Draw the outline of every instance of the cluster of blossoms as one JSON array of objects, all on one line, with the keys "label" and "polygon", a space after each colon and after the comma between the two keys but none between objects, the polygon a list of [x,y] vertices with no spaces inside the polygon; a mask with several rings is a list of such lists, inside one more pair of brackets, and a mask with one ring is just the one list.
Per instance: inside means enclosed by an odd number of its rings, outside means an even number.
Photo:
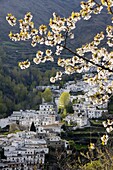
[{"label": "cluster of blossoms", "polygon": [[107,133],[109,133],[113,131],[113,121],[108,119],[108,120],[103,122],[103,125],[106,129]]},{"label": "cluster of blossoms", "polygon": [[[103,121],[102,125],[103,123],[103,125],[106,129],[107,134],[102,136],[101,139],[102,145],[107,145],[109,138],[108,134],[112,132],[113,130],[113,120],[108,119],[105,121]],[[95,148],[95,144],[94,143],[90,143],[89,148],[89,149],[94,150]]]},{"label": "cluster of blossoms", "polygon": [[[111,133],[113,130],[113,120],[107,119],[109,120],[103,121],[103,125],[106,129],[106,131],[107,133]],[[107,145],[108,140],[109,138],[108,134],[104,135],[101,137],[102,145]]]},{"label": "cluster of blossoms", "polygon": [[50,80],[51,83],[55,83],[55,81],[63,79],[62,78],[62,72],[60,71],[58,72],[57,72],[55,77],[51,77]]},{"label": "cluster of blossoms", "polygon": [[[10,32],[9,36],[12,41],[18,41],[25,40],[23,41],[30,39],[31,37],[32,32],[34,31],[34,23],[31,21],[33,17],[30,12],[26,14],[24,18],[25,19],[21,19],[19,20],[19,24],[20,32],[18,33],[14,33]],[[7,21],[8,19],[8,23],[12,22],[11,18],[9,16],[9,19],[7,15],[6,18]],[[16,19],[13,15],[14,20],[16,20]],[[10,23],[11,26],[17,25],[15,24],[11,25]],[[31,34],[30,33],[31,30]]]},{"label": "cluster of blossoms", "polygon": [[108,9],[113,6],[113,1],[111,0],[101,0],[102,5],[109,7],[108,8]]},{"label": "cluster of blossoms", "polygon": [[21,69],[25,69],[29,67],[30,66],[30,62],[27,60],[26,61],[20,62],[19,61],[19,66]]},{"label": "cluster of blossoms", "polygon": [[16,25],[16,18],[14,16],[14,14],[13,16],[10,12],[6,17],[7,22],[8,20],[9,25],[14,26]]},{"label": "cluster of blossoms", "polygon": [[48,48],[45,52],[45,56],[43,56],[44,52],[40,51],[37,51],[36,56],[33,60],[35,64],[46,63],[44,62],[49,61],[53,62],[54,60],[53,56],[52,55],[52,51],[49,49]]},{"label": "cluster of blossoms", "polygon": [[[19,22],[20,32],[16,33],[10,32],[9,36],[12,41],[21,41],[21,40],[25,41],[31,39],[31,44],[33,48],[38,44],[45,46],[49,46],[45,52],[45,53],[39,50],[36,54],[36,56],[32,61],[37,64],[42,63],[49,61],[54,62],[54,55],[60,55],[63,50],[67,50],[74,56],[71,58],[58,58],[57,65],[64,68],[64,70],[62,73],[61,71],[57,72],[55,77],[51,77],[50,80],[53,83],[58,80],[61,80],[63,74],[67,74],[69,75],[77,72],[79,73],[84,72],[86,73],[87,71],[91,72],[92,68],[94,73],[92,77],[88,75],[84,80],[92,86],[93,90],[87,94],[87,95],[94,105],[95,104],[102,103],[107,101],[113,90],[113,83],[112,79],[113,69],[113,52],[108,52],[106,48],[98,48],[102,40],[107,39],[107,44],[109,47],[113,47],[113,26],[107,26],[106,31],[106,35],[102,32],[98,33],[94,38],[92,42],[84,45],[80,48],[76,49],[76,53],[67,47],[67,39],[73,39],[74,35],[73,31],[76,27],[77,22],[82,19],[87,20],[91,18],[91,14],[100,14],[100,13],[105,5],[109,13],[112,13],[113,0],[100,0],[100,3],[98,3],[94,0],[88,0],[87,2],[81,1],[81,10],[78,12],[72,12],[68,18],[61,17],[54,13],[52,19],[51,17],[48,26],[44,25],[40,25],[38,29],[36,29],[32,20],[33,17],[30,12],[25,15],[24,19],[20,19]],[[8,14],[6,19],[11,26],[16,25],[16,18],[12,14]],[[28,60],[23,62],[18,62],[21,69],[29,68],[30,63]],[[90,58],[86,58],[85,56],[88,52],[91,56]],[[112,22],[113,24],[113,17]]]},{"label": "cluster of blossoms", "polygon": [[101,137],[102,145],[107,145],[108,139],[109,139],[108,135],[104,135]]},{"label": "cluster of blossoms", "polygon": [[[102,104],[102,103],[107,101],[109,97],[109,96],[112,92],[113,86],[112,77],[113,71],[113,52],[108,52],[106,48],[97,48],[97,47],[100,43],[105,37],[103,33],[102,31],[101,33],[96,35],[91,43],[84,45],[80,48],[77,49],[77,54],[81,56],[83,56],[84,62],[84,67],[85,65],[85,60],[87,64],[86,70],[84,69],[85,71],[90,70],[93,68],[93,72],[95,72],[96,73],[92,75],[94,76],[86,75],[86,76],[84,80],[88,83],[93,86],[94,94],[91,92],[92,94],[89,93],[89,95],[92,102],[93,100],[93,104],[98,104],[98,103]],[[92,56],[90,60],[88,61],[84,56],[85,53],[90,53],[88,52],[92,53]],[[95,85],[95,89],[94,91],[94,87]],[[83,66],[82,68],[84,68]],[[83,65],[83,62],[82,63]]]},{"label": "cluster of blossoms", "polygon": [[89,2],[85,2],[83,1],[81,2],[81,6],[82,10],[80,10],[80,13],[82,17],[86,20],[90,19],[91,17],[91,12],[92,14],[93,10],[91,10],[95,4],[95,2],[91,0],[87,1]]},{"label": "cluster of blossoms", "polygon": [[107,45],[108,43],[109,47],[113,47],[113,26],[109,25],[111,26],[107,26],[106,30],[107,34],[107,40],[108,38]]},{"label": "cluster of blossoms", "polygon": [[95,148],[95,144],[94,143],[90,143],[89,148],[90,150],[94,150]]},{"label": "cluster of blossoms", "polygon": [[[82,59],[80,59],[76,56],[74,56],[71,58],[63,59],[59,58],[58,60],[58,64],[57,62],[58,66],[66,68],[65,69],[65,74],[72,74],[76,72],[80,72],[78,73],[82,72],[82,68],[83,69],[81,65],[80,64],[80,63]],[[76,65],[77,64],[79,65]]]}]

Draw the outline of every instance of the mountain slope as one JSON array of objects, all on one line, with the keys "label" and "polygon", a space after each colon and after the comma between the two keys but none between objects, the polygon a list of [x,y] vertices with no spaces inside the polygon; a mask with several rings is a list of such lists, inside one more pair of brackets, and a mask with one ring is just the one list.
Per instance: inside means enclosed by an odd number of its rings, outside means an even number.
[{"label": "mountain slope", "polygon": [[[5,19],[7,13],[11,13],[15,15],[18,18],[16,19],[20,19],[24,17],[25,13],[30,11],[33,15],[34,17],[33,19],[35,23],[36,27],[37,27],[41,24],[46,24],[49,22],[49,18],[51,17],[53,12],[55,12],[59,14],[57,15],[68,17],[71,13],[73,11],[79,11],[80,9],[80,0],[32,0],[28,1],[24,0],[6,0],[8,1],[1,0],[0,3],[0,36],[2,41],[6,38],[7,40],[8,36],[7,36],[11,28]],[[104,28],[106,24],[110,22],[110,15],[105,14],[107,13],[103,13],[100,15],[96,15],[91,19],[87,21],[80,21],[79,28],[77,29],[79,29],[81,33],[87,29],[91,32],[90,33],[98,29],[99,29],[100,32],[100,28]],[[84,39],[86,37],[85,35]]]},{"label": "mountain slope", "polygon": [[[20,60],[23,55],[29,55],[34,56],[37,50],[37,48],[32,48],[29,43],[24,42],[20,43],[20,42],[15,43],[10,41],[8,35],[11,29],[16,31],[14,32],[18,32],[18,30],[16,27],[12,27],[8,25],[7,20],[6,22],[5,18],[8,12],[14,14],[17,19],[20,19],[24,17],[25,13],[30,11],[33,15],[34,16],[33,20],[37,29],[40,24],[46,24],[49,22],[49,18],[52,17],[52,13],[55,12],[59,14],[57,15],[68,17],[71,13],[73,11],[79,11],[80,9],[80,0],[32,0],[28,1],[24,0],[6,0],[8,1],[1,0],[0,3],[0,43],[1,41],[4,48],[4,49],[9,57],[14,58],[14,59],[13,63],[16,59],[18,62],[18,56]],[[99,15],[94,15],[91,19],[87,21],[81,20],[81,21],[77,23],[77,26],[75,30],[75,40],[70,43],[70,44],[74,49],[81,46],[81,45],[91,41],[93,40],[93,38],[98,32],[105,31],[106,25],[107,23],[110,24],[110,20],[111,16],[106,13],[105,10]]]},{"label": "mountain slope", "polygon": [[[8,1],[1,0],[0,3],[0,21],[1,33],[5,33],[4,35],[5,37],[8,33],[10,29],[10,28],[5,20],[7,13],[12,13],[19,19],[24,17],[25,13],[30,11],[33,14],[36,25],[38,25],[38,26],[43,23],[48,23],[49,19],[52,15],[53,12],[55,12],[59,14],[60,15],[64,16],[68,16],[71,12],[79,7],[80,0],[74,0],[69,2],[68,0],[32,0],[28,1],[24,0],[6,0]],[[2,38],[4,38],[3,35]]]}]

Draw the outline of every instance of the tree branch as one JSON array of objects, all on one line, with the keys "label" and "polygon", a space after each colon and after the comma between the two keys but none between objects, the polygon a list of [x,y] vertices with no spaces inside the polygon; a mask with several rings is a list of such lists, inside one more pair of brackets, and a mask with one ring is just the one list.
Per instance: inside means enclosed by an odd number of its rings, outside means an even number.
[{"label": "tree branch", "polygon": [[75,55],[81,59],[82,59],[87,62],[93,64],[93,65],[101,68],[108,71],[113,73],[113,70],[112,70],[108,68],[103,65],[97,64],[94,62],[85,57],[79,55],[75,52],[73,51],[69,48],[64,45],[63,48],[67,50],[71,53]]},{"label": "tree branch", "polygon": [[96,0],[93,1],[95,2],[97,6],[101,6],[103,4],[99,4],[97,1],[96,3]]}]

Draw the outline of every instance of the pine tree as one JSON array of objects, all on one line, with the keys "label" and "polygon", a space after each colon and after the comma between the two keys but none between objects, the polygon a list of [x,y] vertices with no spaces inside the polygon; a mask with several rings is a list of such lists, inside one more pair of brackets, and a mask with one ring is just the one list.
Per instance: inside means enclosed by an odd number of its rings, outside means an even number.
[{"label": "pine tree", "polygon": [[34,124],[34,122],[32,122],[30,129],[30,131],[32,131],[36,132],[36,128]]}]

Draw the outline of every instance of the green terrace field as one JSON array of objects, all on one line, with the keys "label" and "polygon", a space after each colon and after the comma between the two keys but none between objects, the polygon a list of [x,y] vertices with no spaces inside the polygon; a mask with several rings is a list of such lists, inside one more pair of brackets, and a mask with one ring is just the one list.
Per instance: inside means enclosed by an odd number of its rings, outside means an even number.
[{"label": "green terrace field", "polygon": [[98,122],[94,120],[89,120],[91,121],[91,125],[92,126],[81,129],[73,130],[69,130],[67,126],[67,130],[61,134],[62,138],[70,141],[70,140],[74,141],[75,145],[74,145],[77,150],[76,145],[77,145],[79,149],[83,147],[82,146],[87,148],[87,146],[88,146],[90,142],[94,142],[94,143],[98,142],[99,143],[101,142],[100,137],[107,133],[106,132],[106,131],[102,124],[102,121],[104,120],[99,120]]}]

